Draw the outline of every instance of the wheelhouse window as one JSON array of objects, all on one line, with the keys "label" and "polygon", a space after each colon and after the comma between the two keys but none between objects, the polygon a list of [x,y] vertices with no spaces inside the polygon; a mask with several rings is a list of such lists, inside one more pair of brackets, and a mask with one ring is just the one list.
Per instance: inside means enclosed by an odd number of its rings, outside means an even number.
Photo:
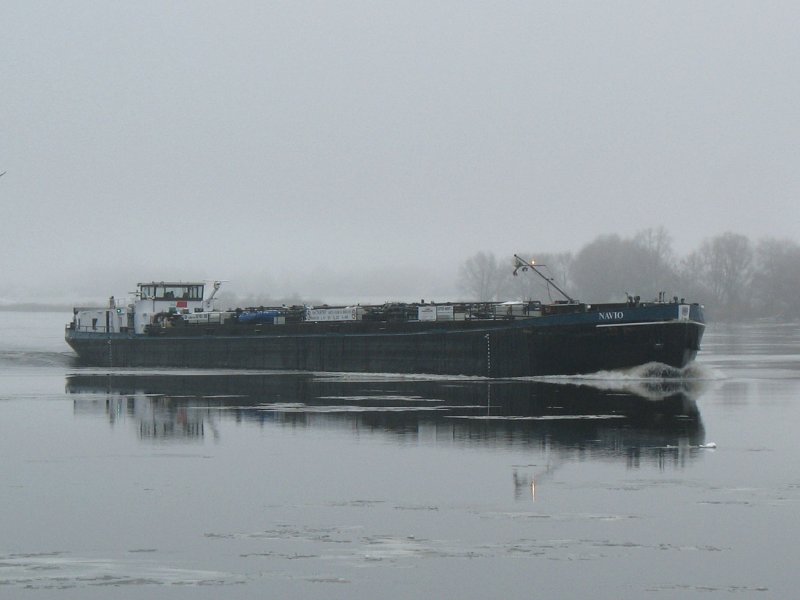
[{"label": "wheelhouse window", "polygon": [[204,285],[176,284],[153,284],[140,286],[140,295],[142,299],[165,300],[202,300]]}]

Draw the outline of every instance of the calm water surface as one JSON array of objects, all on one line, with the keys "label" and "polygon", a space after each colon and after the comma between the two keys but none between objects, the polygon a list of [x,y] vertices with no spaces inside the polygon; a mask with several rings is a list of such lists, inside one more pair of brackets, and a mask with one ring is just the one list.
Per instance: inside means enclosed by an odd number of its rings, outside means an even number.
[{"label": "calm water surface", "polygon": [[94,369],[76,368],[61,335],[69,315],[0,312],[0,598],[242,598],[265,597],[318,598],[583,598],[794,597],[800,582],[800,468],[797,426],[800,422],[800,326],[718,326],[708,331],[698,363],[680,378],[658,379],[645,370],[583,378],[489,382],[479,379],[201,371]]}]

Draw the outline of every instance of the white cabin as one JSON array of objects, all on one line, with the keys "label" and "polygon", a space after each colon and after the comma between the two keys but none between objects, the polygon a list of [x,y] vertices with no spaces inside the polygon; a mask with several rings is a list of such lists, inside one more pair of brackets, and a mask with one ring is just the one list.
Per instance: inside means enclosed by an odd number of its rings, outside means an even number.
[{"label": "white cabin", "polygon": [[106,333],[113,332],[111,333],[126,332],[132,325],[132,315],[127,307],[117,306],[113,296],[109,301],[108,307],[76,308],[74,310],[73,325],[75,330],[81,332]]},{"label": "white cabin", "polygon": [[156,315],[181,315],[185,316],[214,311],[213,300],[222,282],[162,282],[138,283],[133,303],[126,306],[118,306],[113,296],[110,298],[108,307],[94,308],[76,308],[74,312],[74,324],[77,331],[105,333],[118,333],[132,330],[137,334],[143,334],[146,326],[154,323]]}]

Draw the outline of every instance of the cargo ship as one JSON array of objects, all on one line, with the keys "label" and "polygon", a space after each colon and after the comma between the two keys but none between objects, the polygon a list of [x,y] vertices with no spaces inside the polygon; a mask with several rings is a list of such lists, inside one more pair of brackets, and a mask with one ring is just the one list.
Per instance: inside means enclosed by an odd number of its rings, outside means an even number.
[{"label": "cargo ship", "polygon": [[130,303],[119,303],[112,297],[104,308],[75,308],[72,322],[66,326],[65,337],[81,364],[108,367],[170,367],[475,376],[499,378],[584,374],[656,363],[680,369],[692,361],[698,352],[705,326],[702,305],[660,295],[651,303],[634,296],[621,303],[589,304],[572,299],[533,263],[515,256],[514,274],[526,270],[546,279],[565,299],[546,303],[536,300],[499,302],[387,303],[381,305],[252,307],[247,309],[217,310],[214,300],[221,282],[140,282]]}]

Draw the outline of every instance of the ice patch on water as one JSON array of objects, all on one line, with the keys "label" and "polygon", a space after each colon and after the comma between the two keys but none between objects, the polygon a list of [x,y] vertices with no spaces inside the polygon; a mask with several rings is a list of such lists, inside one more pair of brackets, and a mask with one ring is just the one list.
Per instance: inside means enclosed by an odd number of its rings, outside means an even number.
[{"label": "ice patch on water", "polygon": [[425,398],[421,396],[394,395],[388,394],[386,395],[325,395],[317,396],[317,399],[324,400],[348,400],[354,402],[377,401],[419,402],[442,402],[442,400],[437,398]]},{"label": "ice patch on water", "polygon": [[118,587],[123,585],[142,586],[194,586],[243,584],[241,577],[226,572],[179,568],[167,566],[156,560],[116,559],[112,558],[73,556],[60,552],[44,552],[29,554],[12,554],[0,556],[0,586],[7,586],[42,590],[79,588],[90,586],[109,586]]},{"label": "ice patch on water", "polygon": [[309,405],[302,403],[263,403],[256,406],[257,410],[269,412],[284,413],[296,412],[307,413],[354,413],[377,412],[406,412],[437,411],[448,410],[444,407],[436,406],[371,406],[349,405]]},{"label": "ice patch on water", "polygon": [[380,383],[385,383],[411,381],[428,381],[441,382],[454,381],[459,382],[482,381],[488,379],[483,376],[461,375],[422,374],[410,373],[388,373],[350,372],[312,372],[316,381],[337,381],[367,383],[373,382]]},{"label": "ice patch on water", "polygon": [[537,416],[485,415],[446,415],[445,418],[452,419],[494,421],[565,421],[588,420],[602,420],[625,419],[627,415],[611,414],[584,414],[580,415],[541,415]]}]

